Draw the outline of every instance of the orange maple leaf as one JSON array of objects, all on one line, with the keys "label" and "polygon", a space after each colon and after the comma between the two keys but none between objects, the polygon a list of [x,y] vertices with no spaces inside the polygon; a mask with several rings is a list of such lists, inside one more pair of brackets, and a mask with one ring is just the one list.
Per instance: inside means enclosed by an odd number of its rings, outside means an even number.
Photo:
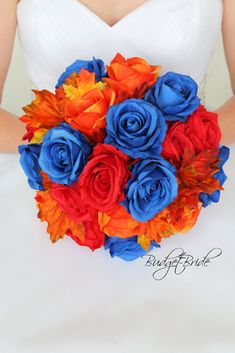
[{"label": "orange maple leaf", "polygon": [[56,96],[62,99],[72,100],[76,98],[80,98],[87,93],[94,89],[98,89],[103,90],[107,88],[107,84],[101,81],[97,82],[95,79],[95,73],[82,68],[80,72],[79,73],[73,72],[69,77],[65,79],[64,83],[60,87],[56,89]]},{"label": "orange maple leaf", "polygon": [[65,234],[69,231],[73,234],[73,236],[77,237],[81,240],[84,240],[85,232],[83,224],[76,223],[67,216],[65,212],[58,207],[57,203],[51,196],[50,189],[45,191],[38,191],[35,198],[37,202],[37,206],[39,210],[38,214],[38,218],[42,221],[46,221],[48,224],[47,231],[50,235],[50,240],[54,243],[61,238],[63,238]]},{"label": "orange maple leaf", "polygon": [[54,94],[47,90],[37,91],[39,90],[32,90],[36,97],[32,102],[32,103],[22,108],[26,114],[19,119],[29,127],[42,128],[48,129],[58,125],[63,121],[64,101],[60,99]]}]

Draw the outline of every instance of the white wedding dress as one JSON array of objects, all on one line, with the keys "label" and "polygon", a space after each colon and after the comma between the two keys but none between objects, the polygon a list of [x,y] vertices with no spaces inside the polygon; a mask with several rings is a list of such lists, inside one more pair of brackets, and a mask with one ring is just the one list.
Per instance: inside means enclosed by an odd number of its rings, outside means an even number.
[{"label": "white wedding dress", "polygon": [[[180,247],[197,258],[201,258],[213,248],[221,248],[224,253],[205,267],[189,267],[178,277],[172,270],[162,281],[153,279],[152,274],[157,268],[144,266],[148,258],[141,258],[129,264],[117,258],[112,259],[107,251],[100,249],[93,253],[87,248],[77,246],[69,237],[52,245],[46,233],[46,225],[36,218],[37,212],[34,199],[35,192],[29,189],[25,176],[19,165],[17,156],[2,155],[0,161],[0,213],[1,229],[0,262],[0,352],[5,353],[156,353],[235,353],[235,282],[234,278],[235,260],[235,219],[234,215],[235,181],[235,147],[231,145],[231,157],[225,168],[228,178],[219,204],[214,204],[203,210],[195,228],[186,235],[177,235],[162,241],[161,248],[152,250],[157,259],[162,259],[174,249]],[[203,96],[203,84],[206,72],[221,25],[223,5],[221,0],[149,0],[111,27],[76,0],[21,0],[17,10],[19,33],[32,88],[53,90],[59,76],[64,69],[76,59],[90,59],[94,56],[108,63],[117,51],[127,57],[138,56],[146,58],[150,63],[162,65],[162,73],[171,70],[191,75],[199,83]]]}]

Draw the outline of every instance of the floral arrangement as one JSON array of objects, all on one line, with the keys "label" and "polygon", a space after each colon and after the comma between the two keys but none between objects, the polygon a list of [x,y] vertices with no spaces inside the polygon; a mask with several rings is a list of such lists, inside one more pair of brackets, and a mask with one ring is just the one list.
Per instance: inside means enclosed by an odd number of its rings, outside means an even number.
[{"label": "floral arrangement", "polygon": [[39,219],[47,222],[51,241],[55,242],[66,235],[82,246],[88,246],[92,251],[101,247],[109,249],[111,256],[117,256],[126,260],[133,260],[160,245],[161,240],[174,234],[187,232],[195,225],[202,208],[219,201],[220,192],[226,179],[223,166],[229,156],[229,148],[220,145],[221,134],[218,124],[217,114],[208,111],[201,104],[197,94],[198,88],[196,83],[191,77],[171,72],[159,77],[160,66],[150,65],[144,58],[134,57],[126,59],[119,52],[107,67],[102,60],[94,58],[90,61],[78,60],[68,67],[59,79],[54,93],[46,90],[33,90],[36,97],[31,104],[23,108],[25,115],[19,119],[26,125],[27,131],[23,138],[29,143],[19,146],[20,162],[28,179],[29,186],[37,191],[36,198]]}]

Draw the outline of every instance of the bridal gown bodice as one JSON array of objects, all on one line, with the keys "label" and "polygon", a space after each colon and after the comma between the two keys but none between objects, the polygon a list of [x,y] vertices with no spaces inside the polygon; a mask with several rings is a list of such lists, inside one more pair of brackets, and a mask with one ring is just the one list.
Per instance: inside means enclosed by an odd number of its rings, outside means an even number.
[{"label": "bridal gown bodice", "polygon": [[[153,268],[145,266],[146,257],[128,264],[117,258],[111,259],[106,250],[100,249],[92,253],[88,248],[78,247],[68,236],[52,246],[46,233],[46,226],[36,218],[37,212],[34,199],[35,194],[29,187],[15,156],[5,156],[0,162],[0,209],[1,231],[0,262],[0,352],[5,353],[154,353],[235,353],[234,329],[235,325],[234,304],[235,231],[234,212],[235,180],[235,155],[233,146],[230,160],[225,169],[228,177],[220,202],[203,210],[195,228],[186,235],[177,235],[162,241],[160,249],[156,249],[152,252],[160,261],[175,248],[182,248],[196,258],[201,258],[213,248],[222,248],[223,254],[205,267],[191,267],[178,276],[171,272],[161,282],[152,278]],[[19,35],[32,88],[53,90],[59,76],[66,67],[77,59],[101,58],[107,63],[118,51],[126,57],[137,56],[145,57],[151,64],[160,64],[162,73],[170,70],[191,75],[202,88],[206,72],[221,26],[223,7],[222,0],[149,0],[111,27],[77,0],[20,0],[17,10]]]},{"label": "bridal gown bodice", "polygon": [[171,70],[191,75],[198,83],[202,83],[216,42],[221,25],[222,13],[222,0],[148,0],[111,27],[102,20],[90,10],[77,0],[21,0],[18,6],[18,14],[19,34],[25,57],[29,76],[33,87],[40,89],[53,89],[57,79],[65,67],[77,59],[90,59],[94,56],[103,59],[107,64],[118,51],[127,57],[136,56],[145,57],[151,64],[158,64],[162,66],[162,73]]}]

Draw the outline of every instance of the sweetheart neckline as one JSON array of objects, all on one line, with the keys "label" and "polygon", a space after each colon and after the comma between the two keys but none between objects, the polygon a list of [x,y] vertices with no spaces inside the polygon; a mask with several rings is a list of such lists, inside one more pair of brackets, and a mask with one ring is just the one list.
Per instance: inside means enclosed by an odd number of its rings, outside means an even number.
[{"label": "sweetheart neckline", "polygon": [[[146,8],[156,0],[147,0],[143,3],[139,5],[128,13],[115,23],[112,25],[110,25],[92,10],[78,0],[71,0],[71,3],[74,3],[75,7],[82,9],[85,12],[91,17],[101,24],[102,25],[110,30],[114,29],[125,22],[130,19],[137,14],[142,10]],[[27,0],[19,0],[16,6],[17,8],[22,5],[21,4],[25,2]]]},{"label": "sweetheart neckline", "polygon": [[126,21],[130,19],[138,13],[145,8],[146,8],[155,0],[146,0],[146,1],[135,8],[128,13],[119,20],[112,25],[110,25],[92,10],[88,7],[82,3],[78,0],[73,0],[71,1],[75,2],[78,7],[82,8],[85,12],[96,20],[100,22],[103,26],[111,30],[114,29],[125,22]]}]

